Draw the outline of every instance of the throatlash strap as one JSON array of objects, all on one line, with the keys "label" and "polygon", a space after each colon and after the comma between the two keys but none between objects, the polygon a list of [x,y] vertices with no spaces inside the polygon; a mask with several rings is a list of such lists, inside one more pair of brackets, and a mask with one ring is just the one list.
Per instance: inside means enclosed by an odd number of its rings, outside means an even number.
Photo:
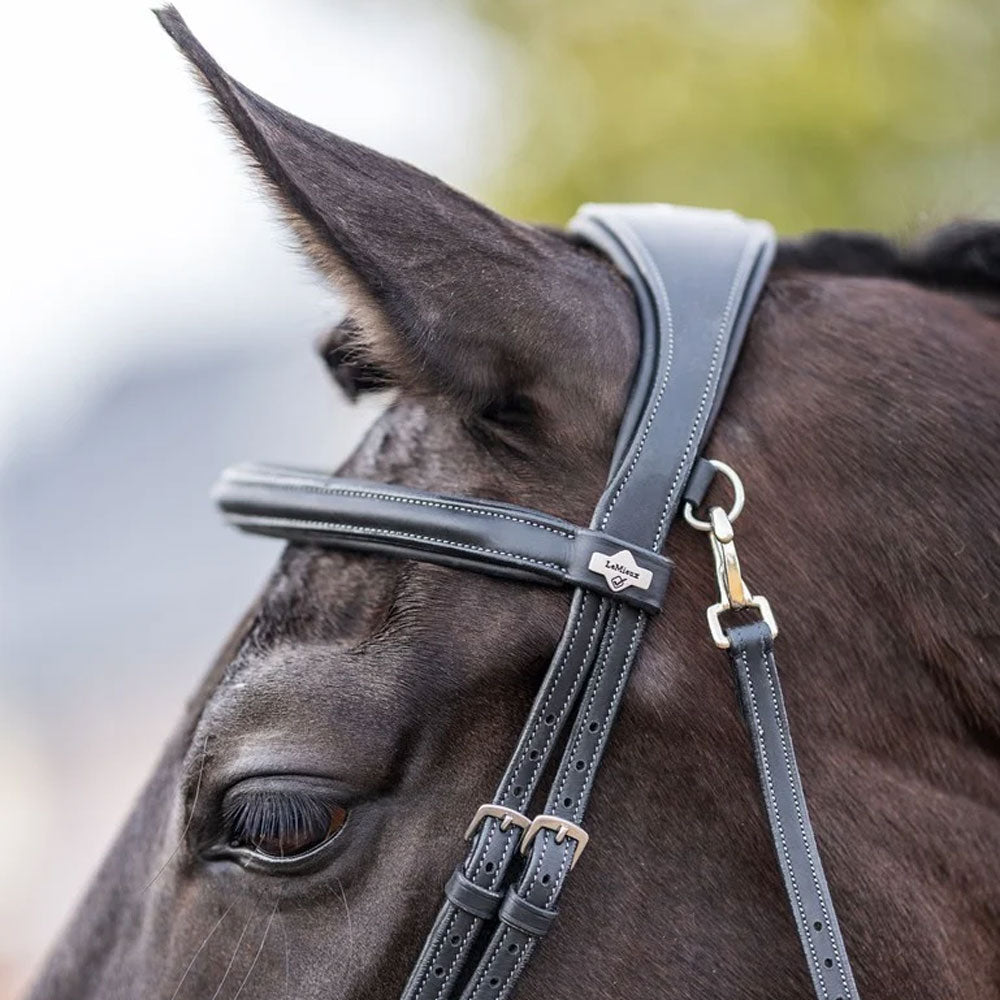
[{"label": "throatlash strap", "polygon": [[[765,223],[744,220],[734,214],[661,205],[584,206],[570,227],[609,258],[632,285],[641,322],[642,347],[605,491],[586,530],[540,512],[488,501],[439,496],[409,489],[275,467],[240,466],[224,474],[215,494],[229,521],[246,530],[361,551],[374,551],[535,582],[575,587],[566,628],[493,799],[478,809],[465,836],[471,841],[465,858],[447,883],[444,901],[404,990],[402,1000],[506,1000],[556,914],[556,900],[588,840],[581,822],[650,612],[662,604],[671,563],[658,553],[683,499],[699,500],[712,478],[699,456],[731,375],[747,325],[774,254],[774,234]],[[819,997],[836,981],[844,1000],[857,998],[806,817],[799,817],[802,840],[783,872],[797,893],[798,914],[827,913],[830,966],[807,933],[802,937]],[[789,738],[784,744],[790,793],[767,802],[779,852],[789,805],[804,808]],[[550,757],[564,735],[564,751],[540,814],[527,818]],[[795,882],[802,863],[819,872],[815,887]],[[766,735],[750,726],[759,762],[767,759]],[[787,732],[778,698],[778,738]]]}]

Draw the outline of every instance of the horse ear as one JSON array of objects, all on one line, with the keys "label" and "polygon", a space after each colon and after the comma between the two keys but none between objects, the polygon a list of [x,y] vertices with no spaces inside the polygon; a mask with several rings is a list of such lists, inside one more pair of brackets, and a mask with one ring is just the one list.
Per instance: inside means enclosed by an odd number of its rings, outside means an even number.
[{"label": "horse ear", "polygon": [[[388,379],[408,387],[445,394],[483,412],[515,399],[522,413],[539,381],[551,386],[569,378],[565,370],[579,367],[585,344],[567,344],[564,331],[591,346],[608,343],[607,326],[614,320],[592,301],[617,280],[606,265],[559,234],[512,222],[417,169],[321,129],[274,106],[225,73],[192,34],[174,7],[157,12],[160,22],[194,66],[240,142],[264,176],[310,256],[349,298],[350,316],[322,345],[342,383],[361,389]],[[614,310],[624,307],[620,294],[615,296]],[[569,354],[577,365],[565,364]]]}]

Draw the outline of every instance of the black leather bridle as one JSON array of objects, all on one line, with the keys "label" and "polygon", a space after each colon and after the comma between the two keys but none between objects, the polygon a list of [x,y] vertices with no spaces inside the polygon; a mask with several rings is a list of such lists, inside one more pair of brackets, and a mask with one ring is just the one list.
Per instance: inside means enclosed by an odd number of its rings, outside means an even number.
[{"label": "black leather bridle", "polygon": [[[740,573],[731,526],[742,505],[742,489],[732,469],[699,456],[719,407],[775,249],[771,227],[727,213],[660,205],[588,205],[570,223],[574,234],[608,256],[634,289],[641,320],[641,351],[605,491],[587,528],[516,506],[261,465],[238,466],[225,472],[215,498],[230,521],[245,530],[333,547],[384,553],[543,584],[572,586],[574,594],[566,627],[493,800],[478,809],[467,828],[468,852],[445,886],[444,901],[403,993],[403,1000],[505,1000],[555,917],[557,899],[589,839],[582,825],[588,800],[649,615],[662,607],[672,564],[659,551],[682,506],[689,523],[710,533],[721,597],[708,611],[713,637],[729,654],[782,876],[817,1000],[857,1000],[858,996],[809,821],[772,652],[777,627],[766,600],[749,593]],[[696,513],[719,469],[732,479],[738,495],[732,511],[713,506],[705,522]],[[549,757],[559,743],[564,747],[541,813],[528,817]],[[742,607],[757,608],[760,620],[723,629],[719,612]]]}]

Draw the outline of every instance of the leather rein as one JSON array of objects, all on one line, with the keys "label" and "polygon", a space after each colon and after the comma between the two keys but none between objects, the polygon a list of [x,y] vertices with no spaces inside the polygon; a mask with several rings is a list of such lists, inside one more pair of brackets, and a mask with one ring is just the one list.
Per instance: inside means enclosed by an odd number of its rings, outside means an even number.
[{"label": "leather rein", "polygon": [[[278,467],[245,464],[225,471],[214,494],[228,521],[244,530],[348,550],[377,552],[547,585],[573,587],[573,599],[564,631],[495,795],[469,819],[466,857],[449,878],[440,909],[402,994],[404,1000],[506,1000],[536,949],[556,917],[558,897],[589,841],[583,825],[586,807],[649,616],[663,606],[672,564],[660,551],[668,531],[682,509],[689,524],[709,535],[719,586],[719,600],[707,610],[715,644],[728,652],[778,862],[817,1000],[859,1000],[810,823],[785,713],[773,650],[778,625],[765,598],[751,594],[741,575],[732,526],[743,505],[743,489],[733,469],[699,457],[722,401],[748,324],[774,256],[775,236],[769,225],[727,213],[662,205],[587,205],[569,225],[577,236],[606,255],[630,282],[640,313],[642,339],[640,355],[605,491],[586,529],[537,511],[487,500],[462,498]],[[705,521],[696,514],[717,472],[731,479],[736,499],[729,512],[714,506]],[[528,813],[556,747],[564,747],[539,814]],[[719,615],[733,608],[756,608],[758,621],[725,628]]]}]

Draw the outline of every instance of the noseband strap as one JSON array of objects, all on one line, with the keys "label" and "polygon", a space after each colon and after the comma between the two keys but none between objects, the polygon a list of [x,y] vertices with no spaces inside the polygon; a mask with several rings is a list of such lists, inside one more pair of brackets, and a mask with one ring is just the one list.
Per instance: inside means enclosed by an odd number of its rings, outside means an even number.
[{"label": "noseband strap", "polygon": [[[579,238],[610,258],[632,287],[640,318],[641,350],[605,491],[586,530],[546,514],[481,499],[445,497],[410,489],[265,466],[239,466],[224,475],[215,494],[228,520],[245,530],[338,548],[417,559],[542,584],[572,586],[574,593],[563,634],[493,799],[479,808],[467,832],[470,848],[446,886],[443,903],[402,995],[404,1000],[506,1000],[556,916],[556,901],[589,840],[583,822],[591,791],[650,615],[662,606],[671,564],[659,551],[683,501],[699,505],[714,472],[699,456],[720,405],[775,249],[771,227],[727,213],[653,205],[591,206],[583,208],[570,226]],[[748,632],[732,629],[727,640],[751,735],[767,814],[818,1000],[858,1000],[809,822],[780,695],[767,623]],[[529,820],[531,804],[545,796],[542,810]],[[553,770],[546,766],[558,747],[562,755]]]}]

